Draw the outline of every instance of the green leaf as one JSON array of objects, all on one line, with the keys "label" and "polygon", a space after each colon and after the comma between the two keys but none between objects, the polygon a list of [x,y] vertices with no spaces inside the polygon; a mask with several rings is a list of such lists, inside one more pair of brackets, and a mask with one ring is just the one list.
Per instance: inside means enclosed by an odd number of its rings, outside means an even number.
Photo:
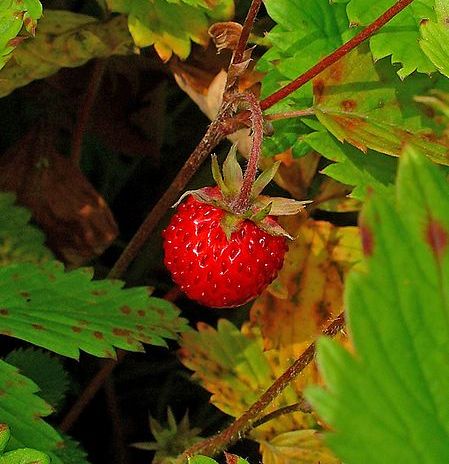
[{"label": "green leaf", "polygon": [[[436,18],[432,7],[436,0],[415,0],[401,12],[380,29],[369,41],[371,51],[375,61],[391,55],[391,61],[402,65],[398,72],[399,77],[404,78],[416,70],[423,73],[428,73],[435,71],[435,67],[418,45],[420,24],[422,20]],[[348,17],[352,24],[360,26],[367,26],[396,2],[392,0],[378,0],[374,3],[370,0],[351,0],[348,4],[347,9]]]},{"label": "green leaf", "polygon": [[15,196],[9,193],[0,193],[0,216],[2,219],[0,222],[0,267],[12,263],[26,262],[39,263],[43,262],[51,258],[52,254],[44,245],[45,235],[35,227],[29,224],[31,214],[24,208],[15,205]]},{"label": "green leaf", "polygon": [[449,29],[448,24],[449,12],[447,9],[447,3],[442,0],[435,0],[435,9],[437,17],[437,21],[435,22],[427,20],[421,21],[420,26],[421,39],[419,43],[423,51],[441,73],[448,77],[449,77]]},{"label": "green leaf", "polygon": [[394,181],[396,175],[397,159],[370,150],[366,154],[348,144],[343,144],[337,141],[333,136],[326,132],[320,131],[308,135],[304,140],[316,151],[326,158],[336,162],[324,168],[321,172],[344,184],[354,186],[351,196],[358,199],[363,200],[371,189],[388,194],[392,194]]},{"label": "green leaf", "polygon": [[[218,462],[211,458],[206,456],[198,455],[191,458],[189,458],[188,463],[191,464],[218,464]],[[238,464],[248,464],[248,461],[240,457],[234,455],[226,454],[226,459],[227,463]]]},{"label": "green leaf", "polygon": [[0,0],[0,69],[2,69],[6,63],[11,58],[11,54],[17,45],[28,37],[18,35],[23,27],[28,34],[34,36],[37,23],[42,14],[42,6],[39,0]]},{"label": "green leaf", "polygon": [[11,352],[5,357],[5,361],[19,369],[22,374],[29,378],[38,385],[40,389],[39,396],[41,397],[56,409],[61,403],[69,387],[69,377],[62,364],[59,359],[42,350],[29,348],[27,349],[19,349]]},{"label": "green leaf", "polygon": [[215,0],[211,1],[197,0],[172,1],[168,0],[106,0],[110,10],[125,13],[129,15],[128,23],[130,32],[137,46],[142,47],[153,45],[161,58],[166,62],[174,53],[182,59],[188,58],[191,48],[191,41],[205,46],[209,40],[207,32],[209,26],[213,20],[226,20],[233,16],[234,8],[233,0]]},{"label": "green leaf", "polygon": [[[268,33],[268,38],[272,46],[261,58],[258,62],[258,69],[267,74],[262,81],[262,96],[268,95],[295,78],[317,62],[321,58],[333,51],[354,35],[354,30],[350,29],[344,5],[335,4],[326,0],[290,1],[292,0],[265,0],[265,4],[268,14],[278,24]],[[312,92],[311,85],[306,85],[271,109],[269,111],[287,111],[291,105],[296,108],[309,107],[312,101]],[[281,125],[291,126],[292,122],[278,122],[275,126]],[[270,144],[276,144],[277,133],[270,140]],[[285,144],[280,139],[278,143],[281,147]],[[271,150],[268,144],[264,150]]]},{"label": "green leaf", "polygon": [[36,450],[27,448],[22,448],[24,449],[15,450],[8,452],[2,456],[0,456],[0,464],[50,464],[50,458],[46,454]]},{"label": "green leaf", "polygon": [[348,311],[348,324],[355,352],[351,354],[335,342],[325,339],[320,341],[318,349],[318,361],[327,389],[315,388],[307,395],[317,411],[333,430],[328,434],[327,443],[346,464],[382,464],[386,463],[409,464],[431,464],[445,462],[449,459],[449,405],[447,398],[449,382],[449,184],[441,169],[431,164],[424,155],[409,147],[401,157],[397,182],[396,202],[375,193],[366,204],[361,222],[362,239],[366,256],[366,272],[355,272],[348,278],[345,298]]},{"label": "green leaf", "polygon": [[10,428],[11,434],[7,449],[12,450],[19,448],[32,448],[47,454],[52,458],[52,464],[65,464],[54,454],[55,450],[64,446],[61,436],[49,425],[43,421],[42,417],[49,415],[52,411],[51,407],[43,400],[36,395],[38,388],[32,381],[20,374],[16,368],[0,360],[0,383],[1,387],[0,404],[0,422],[7,424]]},{"label": "green leaf", "polygon": [[41,266],[29,264],[10,265],[0,269],[0,321],[1,333],[22,339],[65,356],[77,358],[81,349],[96,356],[115,357],[113,347],[134,351],[143,351],[142,342],[156,345],[165,346],[164,338],[176,338],[176,333],[185,329],[185,321],[178,318],[178,310],[170,302],[157,298],[149,297],[147,288],[122,289],[122,283],[118,281],[91,281],[92,273],[89,269],[79,269],[67,273],[59,262],[49,262]]},{"label": "green leaf", "polygon": [[449,164],[448,141],[446,137],[438,135],[442,128],[437,126],[429,117],[425,115],[422,108],[413,98],[417,94],[422,94],[432,85],[447,85],[447,81],[443,80],[434,82],[424,76],[416,75],[404,82],[400,81],[386,61],[375,63],[366,47],[361,46],[345,56],[314,79],[313,84],[316,116],[327,129],[341,141],[347,141],[364,152],[369,148],[390,155],[399,156],[405,143],[409,144],[424,151],[429,158],[438,163]]},{"label": "green leaf", "polygon": [[64,446],[58,448],[53,452],[56,457],[64,464],[89,464],[89,461],[87,459],[87,454],[81,447],[78,442],[74,440],[70,437],[63,434]]},{"label": "green leaf", "polygon": [[102,23],[92,17],[67,11],[45,10],[45,17],[39,22],[39,32],[34,39],[22,43],[6,66],[0,72],[0,97],[7,95],[17,88],[25,85],[36,79],[41,79],[56,73],[61,67],[75,67],[80,66],[93,58],[106,58],[113,55],[127,55],[133,53],[135,48],[127,27],[126,17],[118,16]]}]

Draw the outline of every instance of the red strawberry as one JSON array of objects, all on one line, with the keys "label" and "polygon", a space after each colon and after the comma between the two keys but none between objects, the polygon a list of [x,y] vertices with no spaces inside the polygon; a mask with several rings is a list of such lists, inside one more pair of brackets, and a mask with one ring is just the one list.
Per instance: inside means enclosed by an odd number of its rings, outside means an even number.
[{"label": "red strawberry", "polygon": [[241,221],[228,240],[221,224],[227,212],[212,205],[200,202],[190,195],[187,200],[179,206],[168,227],[164,232],[165,265],[171,273],[174,280],[186,294],[190,298],[206,306],[215,307],[230,307],[239,306],[256,297],[274,280],[283,264],[284,255],[287,249],[285,237],[270,235],[248,219]]},{"label": "red strawberry", "polygon": [[[163,232],[165,257],[165,264],[171,273],[173,279],[190,298],[206,306],[215,307],[230,307],[239,306],[258,296],[275,278],[282,266],[285,253],[288,249],[285,236],[291,238],[277,223],[276,216],[282,214],[295,214],[301,210],[305,202],[280,198],[272,198],[259,195],[262,190],[274,176],[278,165],[274,165],[268,172],[264,172],[255,182],[251,194],[251,203],[244,212],[236,213],[233,204],[240,190],[242,182],[242,173],[233,148],[224,164],[223,170],[224,180],[221,174],[215,157],[212,161],[213,173],[219,187],[207,188],[185,193],[188,197],[186,201],[180,204],[167,229]],[[274,213],[274,217],[267,214]]]}]

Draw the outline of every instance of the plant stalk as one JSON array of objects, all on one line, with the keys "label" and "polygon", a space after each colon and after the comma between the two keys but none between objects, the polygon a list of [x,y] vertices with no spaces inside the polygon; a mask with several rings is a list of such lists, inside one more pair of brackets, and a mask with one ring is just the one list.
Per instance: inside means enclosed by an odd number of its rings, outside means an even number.
[{"label": "plant stalk", "polygon": [[340,47],[320,61],[314,66],[305,72],[297,78],[288,84],[264,99],[260,103],[262,110],[266,110],[285,98],[311,80],[331,65],[336,62],[375,33],[395,16],[410,4],[414,0],[398,0],[395,4],[364,29],[358,34]]},{"label": "plant stalk", "polygon": [[252,188],[256,178],[258,166],[261,154],[263,138],[263,115],[257,98],[250,92],[246,92],[242,97],[249,104],[251,116],[252,128],[252,145],[248,164],[244,176],[241,191],[231,206],[233,210],[238,214],[246,212],[250,204]]}]

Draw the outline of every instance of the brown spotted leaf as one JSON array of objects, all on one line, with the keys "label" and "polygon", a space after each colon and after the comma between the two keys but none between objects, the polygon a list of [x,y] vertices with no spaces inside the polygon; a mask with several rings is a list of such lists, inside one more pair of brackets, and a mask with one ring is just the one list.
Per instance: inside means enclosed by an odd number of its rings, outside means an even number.
[{"label": "brown spotted leaf", "polygon": [[434,165],[421,153],[408,146],[400,158],[395,198],[375,191],[364,205],[361,225],[364,250],[366,256],[364,272],[353,272],[347,280],[345,298],[348,326],[355,354],[350,353],[333,340],[321,339],[318,348],[318,361],[327,389],[315,388],[309,391],[308,398],[332,430],[327,437],[327,441],[336,454],[347,464],[372,464],[399,463],[416,464],[445,462],[449,455],[449,405],[447,398],[449,383],[449,187],[447,180],[447,170]]},{"label": "brown spotted leaf", "polygon": [[313,84],[315,114],[321,123],[342,142],[346,141],[365,152],[370,149],[393,156],[399,156],[406,143],[423,151],[429,158],[438,163],[449,164],[449,140],[445,136],[440,136],[439,131],[425,114],[412,97],[421,91],[425,91],[429,81],[419,77],[402,82],[384,60],[376,64],[367,48],[362,46],[345,56],[314,79]]},{"label": "brown spotted leaf", "polygon": [[285,258],[283,267],[275,283],[257,299],[251,310],[251,323],[261,328],[266,348],[275,348],[283,352],[286,357],[297,357],[304,349],[323,329],[333,318],[343,311],[343,277],[352,265],[361,259],[361,250],[358,227],[337,227],[328,222],[310,220],[304,221],[297,217],[291,217],[285,227],[296,239],[289,243],[289,250]]},{"label": "brown spotted leaf", "polygon": [[[278,350],[264,350],[262,337],[258,329],[245,324],[240,331],[227,320],[219,320],[217,330],[203,323],[199,324],[198,331],[187,332],[182,335],[180,358],[184,365],[194,371],[194,378],[212,394],[211,401],[215,406],[231,416],[237,417],[247,410],[286,368],[291,364],[291,360],[283,358]],[[287,415],[283,415],[251,431],[251,438],[261,443],[267,443],[279,435],[297,430],[305,430],[318,426],[312,415],[297,411]],[[264,413],[268,413],[288,405],[295,404],[300,401],[303,389],[318,380],[314,363],[311,363],[297,380],[287,387],[271,404]],[[313,446],[318,456],[323,448],[322,443],[317,439]],[[298,449],[303,445],[298,442]]]},{"label": "brown spotted leaf", "polygon": [[178,310],[168,301],[149,296],[148,289],[144,288],[123,289],[121,281],[92,281],[92,272],[85,268],[65,273],[62,265],[54,260],[39,266],[26,263],[8,265],[0,269],[0,333],[22,339],[62,355],[77,358],[80,350],[102,357],[115,357],[114,347],[134,351],[143,350],[142,343],[165,346],[165,338],[174,339],[185,327],[184,319],[178,319]]}]

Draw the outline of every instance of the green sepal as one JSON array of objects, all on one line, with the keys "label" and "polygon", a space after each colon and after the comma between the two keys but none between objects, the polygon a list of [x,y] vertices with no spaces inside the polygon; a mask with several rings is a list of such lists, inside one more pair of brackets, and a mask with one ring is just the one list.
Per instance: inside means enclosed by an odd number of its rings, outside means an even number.
[{"label": "green sepal", "polygon": [[246,219],[231,213],[228,214],[225,214],[222,219],[220,225],[226,236],[227,240],[230,240],[232,233],[236,231],[241,223]]},{"label": "green sepal", "polygon": [[257,212],[253,214],[250,218],[251,221],[256,222],[262,221],[264,219],[271,213],[273,203],[270,201],[267,205]]},{"label": "green sepal", "polygon": [[256,207],[259,207],[264,210],[270,203],[271,207],[269,215],[275,216],[295,215],[304,210],[304,206],[313,202],[310,200],[300,201],[293,199],[278,197],[259,196],[255,202]]},{"label": "green sepal", "polygon": [[230,191],[231,195],[235,195],[239,193],[243,182],[243,173],[240,164],[238,163],[236,154],[237,150],[237,145],[233,144],[223,164],[223,172],[224,182],[226,186]]},{"label": "green sepal", "polygon": [[251,195],[252,200],[256,199],[267,185],[271,182],[276,174],[280,164],[281,164],[281,161],[277,161],[269,168],[261,173],[254,183],[252,188]]},{"label": "green sepal", "polygon": [[223,195],[224,196],[229,196],[230,192],[230,190],[226,184],[220,171],[220,168],[218,163],[217,156],[214,154],[211,155],[212,159],[212,172],[213,178]]}]

